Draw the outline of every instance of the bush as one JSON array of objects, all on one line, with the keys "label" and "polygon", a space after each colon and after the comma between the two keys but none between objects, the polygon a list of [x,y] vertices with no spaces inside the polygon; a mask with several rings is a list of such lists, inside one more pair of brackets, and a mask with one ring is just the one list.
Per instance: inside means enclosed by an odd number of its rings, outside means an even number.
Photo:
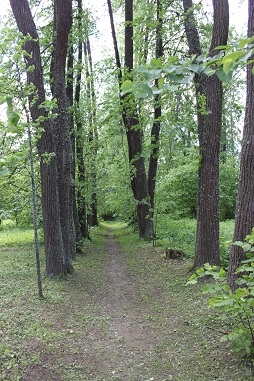
[{"label": "bush", "polygon": [[[188,163],[172,169],[165,175],[160,177],[157,183],[156,190],[156,205],[160,213],[169,213],[174,219],[179,218],[196,218],[197,210],[198,178],[198,163],[197,159],[189,159],[192,160]],[[226,163],[221,163],[220,168],[220,219],[221,221],[234,218],[235,212],[238,181],[238,162],[233,157],[232,159],[228,159]]]},{"label": "bush", "polygon": [[222,163],[220,167],[220,219],[222,220],[233,219],[235,215],[236,202],[238,185],[238,161],[232,159],[227,161],[226,163]]},{"label": "bush", "polygon": [[[195,250],[196,232],[196,227],[197,223],[196,219],[192,219],[188,218],[178,219],[174,220],[170,215],[166,214],[158,214],[155,219],[155,223],[157,240],[156,239],[157,245],[162,246],[164,249],[169,248],[184,251],[189,258],[193,258]],[[234,222],[235,221],[231,220],[220,222],[220,249],[221,263],[224,268],[227,268],[228,264],[229,255],[230,247],[232,243],[232,239],[234,226]]]},{"label": "bush", "polygon": [[197,198],[197,188],[198,172],[196,163],[191,162],[190,164],[186,164],[170,170],[169,173],[159,180],[156,186],[156,195],[157,209],[161,212],[170,214],[174,218],[182,218],[187,217],[192,218],[196,218]]},{"label": "bush", "polygon": [[208,301],[208,305],[213,308],[217,308],[221,312],[221,316],[227,319],[232,317],[235,322],[233,329],[222,337],[221,341],[227,340],[231,341],[236,351],[244,354],[250,361],[253,368],[254,362],[254,258],[253,254],[254,250],[254,228],[251,235],[247,236],[244,242],[237,241],[233,244],[240,246],[246,253],[247,259],[242,261],[241,265],[236,271],[239,276],[237,283],[239,287],[233,293],[227,283],[227,273],[223,268],[219,269],[206,263],[203,268],[198,269],[189,279],[187,284],[197,283],[198,279],[205,277],[212,277],[216,282],[206,284],[203,288],[203,293],[213,295]]}]

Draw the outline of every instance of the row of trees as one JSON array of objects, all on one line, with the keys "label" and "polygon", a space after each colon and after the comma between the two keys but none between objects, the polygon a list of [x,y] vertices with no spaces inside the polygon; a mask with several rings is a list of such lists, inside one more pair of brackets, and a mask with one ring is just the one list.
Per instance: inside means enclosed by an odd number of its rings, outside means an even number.
[{"label": "row of trees", "polygon": [[[28,0],[9,0],[20,34],[15,40],[19,40],[15,53],[15,68],[9,65],[8,72],[12,71],[12,81],[22,95],[14,101],[17,107],[24,109],[28,98],[32,129],[35,133],[40,163],[40,173],[42,212],[46,257],[46,271],[49,276],[72,272],[72,262],[76,254],[76,242],[82,237],[88,237],[87,213],[92,226],[97,223],[97,204],[106,213],[116,211],[116,195],[104,194],[107,189],[120,189],[119,200],[124,204],[123,213],[137,223],[141,238],[152,239],[154,235],[153,221],[160,194],[156,194],[156,181],[159,189],[170,170],[193,162],[193,167],[198,169],[198,203],[195,211],[197,218],[197,234],[194,267],[199,267],[205,262],[220,265],[219,244],[219,163],[235,160],[238,133],[235,127],[235,120],[240,116],[239,95],[233,91],[234,85],[239,86],[238,78],[234,84],[224,85],[216,74],[208,76],[197,69],[191,78],[177,71],[177,57],[183,62],[194,56],[207,55],[212,58],[219,53],[215,47],[228,44],[229,22],[228,0],[213,0],[213,23],[208,17],[206,23],[202,7],[198,7],[190,0],[176,1],[136,2],[126,0],[124,6],[107,1],[114,50],[114,54],[93,66],[90,38],[95,29],[91,14],[83,9],[81,0],[76,2],[55,0],[54,6],[40,12],[44,21],[36,24]],[[123,81],[136,81],[138,75],[154,84],[161,90],[151,94],[148,87],[141,84],[133,93],[120,92]],[[178,82],[176,87],[173,83],[168,93],[161,77],[155,75],[158,68],[168,62],[175,63],[175,69],[167,74]],[[248,206],[248,223],[244,211],[238,208],[237,213],[245,222],[236,228],[234,238],[241,240],[252,229],[251,210]],[[235,267],[240,263],[234,259],[243,257],[232,248],[230,271],[230,283]],[[121,17],[124,9],[124,31],[118,32],[113,16]],[[106,183],[105,170],[108,176],[113,170],[116,181],[114,187]],[[249,130],[251,107],[251,103],[246,107],[245,130]],[[252,16],[250,4],[248,36],[252,35]],[[238,193],[238,205],[250,205],[250,201],[242,203],[241,188]],[[241,174],[246,173],[244,161],[248,155],[242,154]],[[250,186],[250,176],[243,175],[239,184],[247,182]],[[248,83],[252,83],[251,66],[249,65]],[[146,68],[152,58],[152,70],[148,73]],[[103,83],[103,92],[98,90],[100,78]],[[17,85],[17,69],[22,72]],[[24,86],[24,70],[27,74],[27,84]],[[251,141],[245,133],[247,148]],[[121,33],[124,34],[124,45],[121,44]],[[252,87],[248,87],[248,103]],[[244,192],[246,197],[251,197],[250,192]],[[140,67],[138,74],[132,69]]]}]

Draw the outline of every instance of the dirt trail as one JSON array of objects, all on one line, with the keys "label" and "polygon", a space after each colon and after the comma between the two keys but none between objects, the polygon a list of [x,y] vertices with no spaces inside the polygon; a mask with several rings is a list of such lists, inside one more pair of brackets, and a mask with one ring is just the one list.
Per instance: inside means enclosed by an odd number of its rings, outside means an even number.
[{"label": "dirt trail", "polygon": [[[117,242],[117,238],[107,230],[105,246],[91,244],[90,251],[77,260],[77,270],[73,276],[63,281],[52,283],[48,282],[48,286],[53,288],[51,300],[37,304],[24,305],[27,315],[29,310],[34,321],[29,323],[26,329],[35,324],[35,337],[27,336],[19,345],[19,351],[26,354],[28,365],[23,367],[21,381],[201,381],[243,381],[252,380],[249,370],[239,368],[239,358],[233,353],[230,343],[219,343],[220,336],[216,327],[217,321],[208,309],[200,291],[185,286],[185,282],[189,274],[188,270],[189,262],[174,260],[166,261],[149,245],[140,245],[137,249],[137,253],[124,251]],[[18,379],[9,377],[2,380],[16,381]],[[58,293],[54,287],[60,287]]]},{"label": "dirt trail", "polygon": [[100,357],[105,363],[103,367],[104,371],[108,368],[108,375],[102,379],[109,380],[113,379],[122,380],[150,380],[155,379],[149,374],[146,375],[146,363],[150,355],[158,343],[156,339],[152,328],[147,318],[149,311],[144,303],[140,302],[138,295],[138,286],[136,280],[136,276],[131,273],[124,262],[125,253],[120,247],[112,235],[108,233],[106,246],[107,258],[105,271],[108,284],[108,290],[106,294],[98,300],[102,316],[107,316],[110,322],[107,334],[103,337],[98,337],[99,342],[106,352],[107,358]]}]

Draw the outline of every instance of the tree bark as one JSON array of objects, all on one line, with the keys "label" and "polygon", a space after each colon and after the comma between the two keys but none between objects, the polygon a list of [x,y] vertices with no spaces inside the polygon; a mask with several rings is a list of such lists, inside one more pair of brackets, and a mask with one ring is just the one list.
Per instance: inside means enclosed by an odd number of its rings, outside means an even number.
[{"label": "tree bark", "polygon": [[[200,151],[200,161],[198,179],[198,198],[196,248],[193,268],[197,268],[202,266],[208,262],[214,265],[220,265],[219,240],[219,161],[221,129],[222,109],[222,84],[216,75],[208,77],[204,75],[198,75],[196,74],[194,78],[196,89],[198,128],[198,132]],[[213,30],[210,48],[210,55],[211,57],[218,52],[213,49],[217,46],[227,44],[229,21],[229,13],[228,0],[213,0],[214,18]],[[183,0],[183,5],[185,13],[185,27],[189,48],[189,54],[201,55],[201,51],[199,35],[195,25],[192,0]]]},{"label": "tree bark", "polygon": [[[131,185],[137,207],[137,216],[140,238],[148,239],[148,240],[152,239],[154,235],[150,199],[148,186],[148,182],[146,174],[144,158],[142,154],[143,142],[143,137],[142,130],[140,126],[137,112],[135,102],[132,95],[129,95],[123,98],[123,119],[127,134],[127,138],[129,151],[129,161],[131,168]],[[133,44],[133,0],[125,0],[125,67],[127,76],[132,76],[134,47]]]},{"label": "tree bark", "polygon": [[42,201],[42,207],[46,264],[46,274],[51,277],[62,273],[66,273],[66,269],[64,245],[62,237],[61,220],[59,206],[59,196],[57,162],[55,155],[56,151],[55,142],[56,138],[52,123],[47,114],[46,110],[40,106],[45,100],[45,92],[43,80],[43,73],[41,61],[39,41],[35,23],[27,0],[10,0],[10,4],[19,30],[26,39],[29,35],[33,40],[29,40],[24,43],[24,49],[27,53],[24,57],[27,69],[33,66],[35,70],[27,70],[27,79],[28,85],[33,85],[35,89],[33,93],[29,96],[30,111],[33,122],[36,123],[39,117],[45,119],[39,126],[44,128],[38,141],[38,150],[40,158],[40,168]]},{"label": "tree bark", "polygon": [[[73,156],[73,173],[75,179],[76,163],[76,158],[75,154],[76,150],[76,136],[74,124],[74,117],[73,113],[74,101],[74,54],[73,41],[74,37],[72,32],[70,44],[68,53],[67,66],[67,82],[66,89],[68,101],[68,107],[72,110],[69,112],[70,134],[71,141]],[[77,190],[75,186],[73,186],[73,214],[75,230],[76,238],[76,245],[82,238],[82,234],[79,222],[78,210],[77,205]],[[73,18],[71,13],[71,25],[73,25]]]},{"label": "tree bark", "polygon": [[71,273],[73,271],[72,262],[76,255],[76,247],[75,230],[73,214],[73,188],[74,184],[73,163],[72,149],[70,137],[70,123],[68,111],[68,103],[66,89],[66,64],[68,41],[71,25],[71,0],[55,0],[54,5],[55,30],[53,72],[53,98],[57,98],[57,112],[58,116],[54,121],[54,127],[56,135],[56,154],[58,169],[59,195],[59,201],[61,220],[61,225],[64,244],[66,266],[67,272]]},{"label": "tree bark", "polygon": [[[136,104],[132,95],[120,97],[120,99],[122,110],[122,119],[126,130],[128,146],[130,171],[130,179],[132,191],[136,202],[136,208],[139,234],[140,238],[151,240],[154,234],[150,199],[148,186],[148,182],[146,174],[144,158],[142,154],[143,136],[139,121]],[[131,78],[133,67],[133,10],[133,0],[125,0],[125,71],[126,77]],[[122,70],[114,25],[112,8],[110,0],[107,0],[111,25],[114,47],[116,63],[118,69],[119,89],[123,78],[123,70]]]},{"label": "tree bark", "polygon": [[[156,181],[156,177],[158,164],[159,148],[160,137],[161,123],[162,109],[160,101],[160,97],[157,93],[154,98],[154,118],[153,125],[151,131],[151,150],[149,162],[148,177],[148,186],[150,199],[151,209],[152,216],[154,216],[154,202]],[[157,0],[157,17],[156,40],[156,57],[157,59],[163,56],[163,51],[162,28],[162,7],[161,0]],[[156,81],[157,86],[159,81]]]},{"label": "tree bark", "polygon": [[76,75],[75,98],[75,112],[76,134],[75,138],[76,142],[77,173],[78,184],[77,189],[77,207],[79,224],[82,236],[85,238],[89,238],[89,234],[88,230],[87,221],[86,194],[85,196],[86,178],[86,171],[84,159],[84,130],[81,113],[80,106],[81,87],[82,75],[83,46],[82,42],[83,38],[82,23],[82,0],[77,0],[78,10],[78,28],[79,32],[78,43],[78,62]]},{"label": "tree bark", "polygon": [[[246,107],[245,112],[243,135],[241,152],[240,167],[236,208],[235,225],[233,237],[233,242],[238,241],[244,241],[246,235],[250,234],[252,229],[254,226],[254,175],[253,171],[254,165],[254,126],[253,122],[254,114],[254,77],[252,72],[253,68],[253,63],[247,65]],[[228,283],[233,291],[237,288],[236,279],[237,281],[237,275],[235,271],[246,257],[242,248],[235,245],[231,245],[228,275]],[[252,37],[254,34],[254,4],[252,0],[249,0],[248,5],[248,37]]]},{"label": "tree bark", "polygon": [[97,209],[97,195],[96,190],[97,186],[96,165],[96,159],[98,148],[98,133],[96,125],[96,100],[94,82],[93,68],[92,59],[91,47],[89,38],[87,36],[87,40],[84,44],[85,62],[86,68],[87,90],[87,99],[89,104],[88,109],[89,121],[88,132],[89,150],[88,161],[89,183],[91,191],[90,198],[89,212],[88,217],[88,222],[90,226],[98,226]]}]

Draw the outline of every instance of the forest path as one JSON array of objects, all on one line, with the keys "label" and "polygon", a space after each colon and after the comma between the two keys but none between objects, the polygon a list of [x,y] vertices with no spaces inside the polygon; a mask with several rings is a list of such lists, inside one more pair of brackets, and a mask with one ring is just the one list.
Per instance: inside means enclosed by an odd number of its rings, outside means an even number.
[{"label": "forest path", "polygon": [[[159,343],[154,334],[154,326],[149,319],[151,312],[146,303],[142,302],[139,293],[139,286],[137,282],[137,276],[131,273],[124,260],[126,254],[119,245],[112,234],[107,234],[107,239],[106,248],[107,258],[105,272],[108,284],[108,292],[101,298],[99,302],[102,315],[109,317],[110,323],[108,334],[106,338],[106,349],[109,356],[106,363],[111,362],[111,373],[120,379],[127,380],[131,379],[131,375],[135,375],[135,380],[139,379],[137,375],[139,373],[142,380],[144,379],[146,365],[145,364],[149,357],[149,355]],[[153,376],[147,374],[148,380]]]},{"label": "forest path", "polygon": [[[87,243],[87,250],[85,254],[78,257],[75,263],[75,273],[66,279],[47,283],[49,297],[43,302],[38,304],[28,299],[18,308],[24,308],[26,316],[33,316],[33,322],[30,329],[34,334],[33,339],[28,335],[19,345],[19,350],[26,354],[28,365],[23,367],[21,381],[205,381],[242,381],[253,380],[246,370],[242,371],[229,343],[220,343],[214,313],[208,309],[199,287],[184,287],[189,274],[190,261],[164,260],[158,252],[149,244],[145,244],[136,238],[130,245],[122,243],[130,240],[130,233],[124,229],[115,233],[113,229],[105,228],[91,243]],[[8,377],[12,381],[17,379]]]}]

